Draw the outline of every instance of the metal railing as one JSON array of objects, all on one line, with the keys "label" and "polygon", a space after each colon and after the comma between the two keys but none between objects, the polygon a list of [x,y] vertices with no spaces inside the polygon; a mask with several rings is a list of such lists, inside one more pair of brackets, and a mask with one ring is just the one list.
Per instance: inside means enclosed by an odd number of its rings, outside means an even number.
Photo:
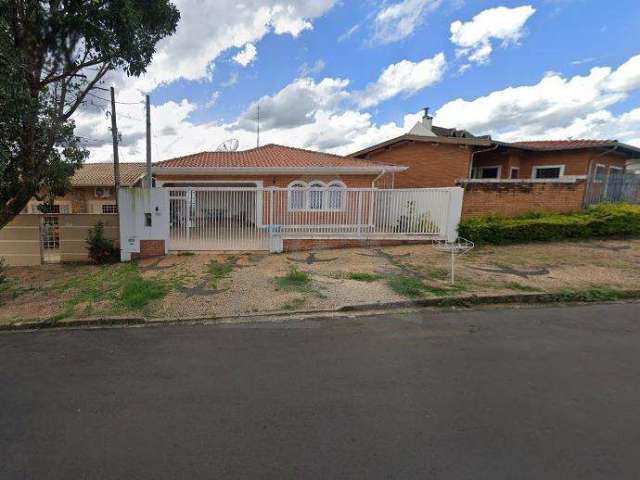
[{"label": "metal railing", "polygon": [[627,203],[640,204],[640,174],[630,173],[616,173],[616,170],[612,170],[605,178],[599,179],[594,178],[589,181],[586,188],[585,201],[586,206],[602,203],[623,202]]},{"label": "metal railing", "polygon": [[301,238],[308,239],[455,239],[462,206],[462,188],[391,190],[344,188],[285,188],[169,187],[171,249],[177,250],[230,250],[269,249],[273,236],[283,239]]}]

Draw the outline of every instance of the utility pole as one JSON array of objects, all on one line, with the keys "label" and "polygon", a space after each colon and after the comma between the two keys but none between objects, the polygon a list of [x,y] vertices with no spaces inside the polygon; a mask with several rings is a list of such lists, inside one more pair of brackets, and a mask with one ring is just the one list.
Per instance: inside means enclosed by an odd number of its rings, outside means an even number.
[{"label": "utility pole", "polygon": [[257,147],[260,147],[260,106],[258,103],[257,108]]},{"label": "utility pole", "polygon": [[150,104],[150,99],[149,95],[146,95],[146,176],[145,183],[146,188],[150,190],[152,187],[152,158],[151,151],[151,127]]},{"label": "utility pole", "polygon": [[119,143],[116,116],[116,111],[115,92],[114,87],[110,87],[111,101],[111,117],[112,133],[113,145],[114,167],[114,181],[116,204],[116,208],[118,208],[119,201],[118,200],[118,195],[120,187],[119,157],[118,150],[118,141]]}]

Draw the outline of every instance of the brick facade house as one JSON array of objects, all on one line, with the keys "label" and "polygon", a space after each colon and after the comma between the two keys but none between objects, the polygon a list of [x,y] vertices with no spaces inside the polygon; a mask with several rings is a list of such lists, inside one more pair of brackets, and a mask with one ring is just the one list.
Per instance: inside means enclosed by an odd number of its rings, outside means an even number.
[{"label": "brick facade house", "polygon": [[[117,213],[115,196],[113,163],[87,163],[77,170],[71,180],[71,190],[64,196],[56,198],[54,202],[54,213],[68,214],[93,213]],[[141,185],[145,174],[145,163],[120,163],[120,182],[122,187],[132,187]],[[35,214],[40,213],[39,205],[43,202],[33,198],[28,204],[23,213]]]},{"label": "brick facade house", "polygon": [[601,196],[609,188],[617,188],[619,178],[625,173],[627,164],[640,157],[640,149],[614,141],[584,140],[516,142],[512,143],[495,141],[488,136],[478,137],[466,131],[436,127],[428,113],[409,133],[351,154],[358,159],[409,166],[407,171],[393,175],[393,188],[413,188],[461,186],[465,188],[464,215],[500,214],[512,216],[535,210],[566,212],[580,210],[586,203],[586,198]]}]

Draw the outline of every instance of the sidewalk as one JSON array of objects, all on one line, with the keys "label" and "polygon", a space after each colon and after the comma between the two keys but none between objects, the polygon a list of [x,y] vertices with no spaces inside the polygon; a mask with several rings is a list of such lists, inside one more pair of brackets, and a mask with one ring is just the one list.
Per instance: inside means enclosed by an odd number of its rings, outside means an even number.
[{"label": "sidewalk", "polygon": [[325,312],[384,308],[389,306],[497,302],[503,297],[507,302],[524,295],[520,301],[543,301],[547,298],[562,300],[613,300],[630,296],[640,283],[640,240],[523,245],[480,248],[459,259],[455,287],[448,284],[448,257],[427,244],[374,249],[337,250],[283,255],[202,255],[174,256],[141,262],[137,265],[121,264],[103,267],[84,265],[52,265],[8,270],[10,281],[0,295],[0,325],[48,320],[51,324],[75,319],[112,319],[119,318],[158,321],[186,318],[221,318],[291,312]]}]

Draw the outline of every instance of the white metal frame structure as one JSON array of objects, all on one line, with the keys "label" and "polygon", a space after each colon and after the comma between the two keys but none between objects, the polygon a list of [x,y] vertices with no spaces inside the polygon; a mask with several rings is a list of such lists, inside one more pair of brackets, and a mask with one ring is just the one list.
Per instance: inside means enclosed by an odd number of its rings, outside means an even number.
[{"label": "white metal frame structure", "polygon": [[456,188],[385,190],[371,188],[340,188],[341,208],[292,208],[291,195],[302,194],[302,199],[308,199],[310,194],[321,194],[325,204],[330,200],[328,185],[321,190],[315,187],[293,188],[173,187],[166,187],[169,197],[170,249],[176,251],[194,250],[211,251],[282,250],[282,239],[306,239],[455,240],[462,207],[462,188]]}]

